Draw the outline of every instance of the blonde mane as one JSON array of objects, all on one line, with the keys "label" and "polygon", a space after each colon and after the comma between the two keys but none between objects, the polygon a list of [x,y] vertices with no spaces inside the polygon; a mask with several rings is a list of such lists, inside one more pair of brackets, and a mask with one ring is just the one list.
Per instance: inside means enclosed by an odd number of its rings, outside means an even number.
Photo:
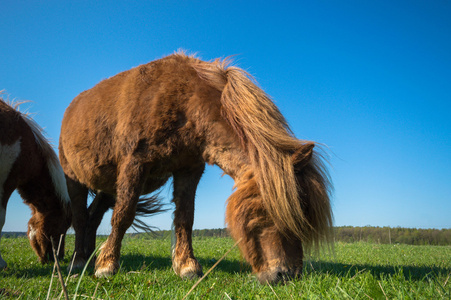
[{"label": "blonde mane", "polygon": [[[306,246],[318,245],[321,241],[328,240],[331,235],[330,229],[332,224],[328,195],[318,195],[319,199],[300,199],[292,158],[293,153],[302,146],[305,142],[295,138],[286,120],[271,99],[256,83],[253,77],[245,71],[237,67],[231,65],[231,58],[206,63],[199,60],[192,64],[199,76],[211,86],[222,92],[221,100],[223,116],[238,135],[243,148],[247,151],[265,207],[279,229],[288,235],[293,234],[304,241]],[[321,158],[315,152],[309,166],[317,175],[315,184],[329,190],[330,185],[326,170],[322,165]],[[316,213],[315,217],[305,215],[301,205],[310,206]]]}]

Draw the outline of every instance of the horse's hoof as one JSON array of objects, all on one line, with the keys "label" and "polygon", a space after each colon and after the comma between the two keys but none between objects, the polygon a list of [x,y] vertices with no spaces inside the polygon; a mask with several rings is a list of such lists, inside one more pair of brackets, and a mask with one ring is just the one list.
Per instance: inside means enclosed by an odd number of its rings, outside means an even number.
[{"label": "horse's hoof", "polygon": [[185,280],[191,280],[200,278],[204,275],[202,271],[203,270],[184,270],[180,275],[181,278]]},{"label": "horse's hoof", "polygon": [[100,278],[107,278],[112,276],[117,273],[118,269],[119,268],[114,265],[116,264],[108,264],[107,266],[103,267],[101,267],[97,266],[96,269],[95,273],[95,277]]},{"label": "horse's hoof", "polygon": [[202,277],[203,275],[202,268],[201,266],[196,259],[190,258],[188,259],[187,259],[183,265],[178,263],[177,264],[177,260],[173,260],[173,269],[177,275],[178,275],[183,279],[187,279],[189,280]]}]

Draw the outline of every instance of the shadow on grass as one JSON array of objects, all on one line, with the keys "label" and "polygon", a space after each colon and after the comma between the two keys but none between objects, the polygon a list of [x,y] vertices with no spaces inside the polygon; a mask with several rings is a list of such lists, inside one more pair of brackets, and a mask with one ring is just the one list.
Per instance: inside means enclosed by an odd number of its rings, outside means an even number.
[{"label": "shadow on grass", "polygon": [[[0,283],[2,278],[11,278],[9,277],[24,278],[45,277],[50,275],[53,270],[53,261],[52,263],[41,265],[36,265],[24,268],[15,268],[15,264],[9,264],[7,268],[3,270],[0,270]],[[65,270],[63,264],[62,266],[63,270]]]},{"label": "shadow on grass", "polygon": [[386,276],[390,275],[391,276],[395,274],[402,274],[406,280],[414,280],[418,281],[433,277],[444,276],[446,277],[451,275],[451,268],[446,268],[434,266],[392,266],[388,265],[384,266],[380,265],[356,264],[352,265],[340,263],[316,261],[304,261],[304,274],[310,273],[323,274],[332,274],[341,277],[349,276],[352,277],[360,273],[368,271],[377,279],[381,279]]},{"label": "shadow on grass", "polygon": [[[447,268],[434,266],[403,266],[356,264],[352,265],[340,263],[329,262],[310,260],[304,260],[303,274],[320,274],[335,275],[339,277],[352,277],[364,272],[370,272],[375,278],[380,279],[387,276],[392,276],[396,274],[402,274],[406,280],[414,280],[419,281],[439,277],[447,277],[451,275],[451,268]],[[155,270],[163,271],[172,269],[172,262],[170,256],[160,256],[133,254],[127,254],[120,256],[121,272],[139,271],[146,270],[150,271]],[[42,265],[36,265],[25,268],[20,268],[14,269],[14,265],[8,266],[7,269],[0,271],[0,278],[12,277],[23,278],[47,277],[53,272],[53,263]],[[251,273],[251,267],[243,260],[225,259],[216,266],[215,270],[233,274]],[[204,272],[210,269],[216,261],[214,258],[204,257],[198,257],[199,262],[202,266]],[[63,276],[67,276],[68,272],[67,268],[70,263],[69,257],[60,263],[63,272]],[[88,267],[87,271],[87,275],[94,275],[94,267]],[[71,273],[81,273],[82,270],[78,270]]]},{"label": "shadow on grass", "polygon": [[[170,257],[166,256],[149,256],[137,254],[126,254],[121,256],[121,266],[122,270],[127,271],[134,271],[139,270],[145,268],[152,270],[166,270],[172,268],[172,261]],[[250,272],[251,270],[250,266],[243,261],[237,260],[229,260],[226,258],[218,264],[215,268],[215,270],[219,270],[225,272],[233,274],[238,273]],[[204,273],[216,263],[216,258],[211,258],[197,257],[198,261],[202,265]]]},{"label": "shadow on grass", "polygon": [[[150,271],[155,270],[163,271],[164,270],[172,270],[172,259],[168,256],[158,256],[134,254],[126,254],[121,256],[120,260],[121,268],[121,272],[126,272],[146,270]],[[2,277],[30,278],[43,277],[47,277],[53,272],[53,263],[42,265],[36,265],[24,268],[14,268],[14,265],[11,266],[4,270],[0,271],[0,281]],[[252,271],[249,265],[243,261],[237,260],[227,260],[227,257],[214,268],[214,269],[232,274],[239,273],[246,273]],[[203,257],[197,259],[205,272],[213,266],[216,260],[212,258],[201,258]],[[62,270],[63,276],[67,276],[70,263],[70,259],[64,259],[60,264]],[[86,271],[86,274],[90,276],[94,274],[94,266],[89,266]],[[71,274],[81,273],[82,269],[72,270]]]}]

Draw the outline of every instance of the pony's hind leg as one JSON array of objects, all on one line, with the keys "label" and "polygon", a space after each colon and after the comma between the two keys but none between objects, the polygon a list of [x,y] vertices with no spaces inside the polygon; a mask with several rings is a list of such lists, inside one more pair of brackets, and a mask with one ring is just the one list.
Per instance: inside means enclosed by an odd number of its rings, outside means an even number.
[{"label": "pony's hind leg", "polygon": [[113,208],[115,201],[114,196],[102,192],[98,192],[95,197],[88,209],[88,218],[87,225],[85,233],[85,241],[84,250],[87,257],[91,256],[95,249],[96,235],[97,230],[102,220],[104,215],[109,208]]},{"label": "pony's hind leg", "polygon": [[112,227],[111,232],[106,242],[102,245],[100,254],[97,258],[96,263],[95,277],[108,277],[113,275],[119,270],[119,263],[121,243],[127,229],[132,225],[136,213],[136,209],[143,183],[143,166],[136,160],[132,157],[127,157],[123,162],[119,169],[117,181],[117,194],[116,203],[114,207],[111,222]]},{"label": "pony's hind leg", "polygon": [[204,165],[200,164],[197,168],[175,172],[173,177],[174,193],[173,201],[176,207],[174,214],[174,226],[176,241],[172,254],[173,268],[176,274],[183,278],[190,279],[202,276],[202,268],[194,256],[192,245],[192,229],[194,217],[194,201],[196,189],[204,169]]},{"label": "pony's hind leg", "polygon": [[72,225],[74,229],[75,233],[75,237],[74,262],[72,268],[79,269],[84,267],[89,257],[85,251],[85,238],[87,227],[88,215],[87,204],[88,188],[78,182],[66,177],[67,186],[69,194],[71,199],[72,219]]}]

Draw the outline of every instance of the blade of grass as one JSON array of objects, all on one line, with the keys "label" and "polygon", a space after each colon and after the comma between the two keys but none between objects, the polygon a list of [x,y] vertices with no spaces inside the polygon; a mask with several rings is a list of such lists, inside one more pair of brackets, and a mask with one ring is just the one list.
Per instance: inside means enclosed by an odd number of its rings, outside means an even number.
[{"label": "blade of grass", "polygon": [[53,279],[56,267],[56,264],[54,264],[53,270],[51,274],[51,277],[49,286],[47,294],[46,300],[49,300],[50,298],[51,289],[53,284]]},{"label": "blade of grass", "polygon": [[95,296],[97,291],[100,284],[100,282],[98,282],[95,288],[93,295],[92,294],[92,299],[95,299]]},{"label": "blade of grass", "polygon": [[[53,267],[53,272],[52,270],[51,278],[47,295],[46,299],[48,300],[50,298],[51,288],[53,284],[53,278],[55,271],[55,270],[57,267],[56,259],[55,259],[55,263]],[[64,235],[61,235],[60,238],[58,246],[58,248],[57,252],[59,253],[62,240],[62,239]],[[52,250],[55,258],[55,254],[54,248],[53,239],[51,239],[52,246]]]},{"label": "blade of grass", "polygon": [[192,287],[188,292],[182,299],[183,300],[187,298],[188,296],[200,283],[218,264],[228,255],[233,248],[234,248],[241,242],[242,238],[241,238],[222,256],[202,277],[192,286]]},{"label": "blade of grass", "polygon": [[[67,291],[66,285],[65,285],[58,259],[58,256],[54,246],[53,239],[51,239],[52,249],[58,274],[58,277],[62,286],[62,287],[64,294],[66,300],[69,300],[69,297]],[[60,242],[58,248],[58,253],[59,251],[63,235],[61,235],[60,240]]]},{"label": "blade of grass", "polygon": [[386,299],[388,299],[388,298],[380,282],[380,280],[378,283]]},{"label": "blade of grass", "polygon": [[[66,288],[69,281],[71,273],[75,259],[76,255],[76,252],[74,252],[71,263],[69,269],[68,274],[66,278],[65,282]],[[63,295],[63,291],[61,291],[61,292],[57,299],[61,299],[62,295]]]},{"label": "blade of grass", "polygon": [[96,254],[102,245],[99,245],[91,255],[86,263],[84,267],[81,275],[78,281],[75,291],[73,299],[75,300],[76,299],[78,290],[82,280],[90,262],[92,259]]},{"label": "blade of grass", "polygon": [[270,282],[267,283],[270,288],[276,297],[276,298],[280,300],[280,299],[271,285],[271,284],[268,283]]}]

